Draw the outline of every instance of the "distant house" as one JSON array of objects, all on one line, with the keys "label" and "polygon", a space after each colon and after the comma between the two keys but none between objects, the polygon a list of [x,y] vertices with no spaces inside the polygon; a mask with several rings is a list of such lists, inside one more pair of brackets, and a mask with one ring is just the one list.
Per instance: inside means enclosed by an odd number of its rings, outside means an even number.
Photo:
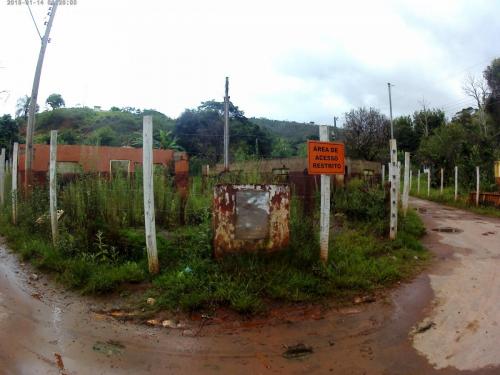
[{"label": "distant house", "polygon": [[[138,168],[142,168],[142,148],[98,146],[76,145],[57,145],[57,168],[58,174],[69,175],[84,173],[97,173],[103,175],[112,175],[116,173],[134,173]],[[158,168],[163,168],[168,174],[187,174],[189,169],[187,153],[170,150],[153,149],[153,163]],[[49,168],[49,157],[50,145],[36,144],[33,147],[33,172],[35,180],[41,183],[46,182]],[[19,154],[19,165],[18,169],[22,181],[24,177],[25,165],[25,145],[20,145]]]}]

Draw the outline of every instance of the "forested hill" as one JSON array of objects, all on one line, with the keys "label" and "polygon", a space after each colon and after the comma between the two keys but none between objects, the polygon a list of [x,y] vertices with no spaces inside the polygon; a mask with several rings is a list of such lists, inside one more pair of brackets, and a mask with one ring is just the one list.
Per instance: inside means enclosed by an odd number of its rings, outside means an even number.
[{"label": "forested hill", "polygon": [[[98,141],[102,144],[117,146],[125,145],[138,146],[142,127],[142,115],[152,114],[155,127],[167,131],[175,132],[175,120],[160,112],[152,110],[138,110],[134,108],[126,108],[122,109],[114,108],[108,111],[88,108],[60,108],[50,111],[45,111],[37,114],[36,125],[36,140],[40,143],[48,143],[50,130],[59,130],[60,140],[64,143],[71,143],[94,144]],[[318,125],[311,123],[303,123],[292,121],[275,120],[264,118],[249,118],[250,123],[255,124],[263,130],[267,130],[272,136],[281,138],[293,144],[299,143],[309,139],[318,139]]]},{"label": "forested hill", "polygon": [[249,118],[250,121],[268,130],[275,135],[286,139],[292,142],[298,141],[311,138],[318,137],[319,132],[318,125],[311,123],[301,123],[293,121],[273,120],[260,117],[262,118]]}]

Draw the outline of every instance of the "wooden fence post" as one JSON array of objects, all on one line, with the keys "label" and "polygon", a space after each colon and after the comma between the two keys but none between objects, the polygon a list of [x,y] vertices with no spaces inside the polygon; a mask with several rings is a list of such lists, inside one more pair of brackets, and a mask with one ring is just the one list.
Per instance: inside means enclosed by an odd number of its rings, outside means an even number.
[{"label": "wooden fence post", "polygon": [[57,135],[57,130],[52,130],[50,133],[50,151],[49,174],[49,187],[50,209],[50,218],[52,234],[52,238],[54,246],[57,244],[58,230],[57,200]]},{"label": "wooden fence post", "polygon": [[395,139],[390,139],[390,155],[391,161],[389,170],[390,178],[390,239],[392,240],[396,239],[397,233],[398,195],[397,188],[398,190],[397,159],[397,144]]},{"label": "wooden fence post", "polygon": [[444,170],[442,167],[440,170],[440,195],[444,194],[443,193],[444,179]]},{"label": "wooden fence post", "polygon": [[476,206],[480,205],[479,204],[480,188],[480,171],[479,166],[476,166]]},{"label": "wooden fence post", "polygon": [[144,205],[144,210],[145,230],[148,259],[149,271],[152,274],[157,274],[159,271],[159,265],[157,253],[156,233],[155,222],[154,189],[153,182],[153,124],[152,115],[143,116],[143,183]]},{"label": "wooden fence post", "polygon": [[409,198],[409,192],[410,170],[410,154],[409,152],[405,152],[404,157],[405,155],[405,162],[404,160],[405,166],[404,170],[403,191],[402,204],[403,212],[404,216],[406,216],[408,208]]},{"label": "wooden fence post", "polygon": [[[330,176],[328,175],[321,174],[321,197],[320,220],[320,257],[323,262],[326,263],[328,259],[329,243],[330,217]],[[326,125],[319,125],[319,131],[320,141],[329,141],[328,128]]]},{"label": "wooden fence post", "polygon": [[455,169],[455,185],[454,200],[457,201],[458,195],[458,166],[455,166],[454,171]]},{"label": "wooden fence post", "polygon": [[420,180],[421,176],[420,175],[420,166],[418,170],[417,183],[417,194],[421,193],[420,192]]},{"label": "wooden fence post", "polygon": [[5,195],[4,197],[5,191],[5,157],[6,149],[2,147],[0,154],[0,208],[4,206],[5,200]]},{"label": "wooden fence post", "polygon": [[18,151],[19,145],[16,141],[13,145],[12,169],[12,187],[11,191],[12,201],[12,221],[15,226],[17,223],[17,189],[18,167]]}]

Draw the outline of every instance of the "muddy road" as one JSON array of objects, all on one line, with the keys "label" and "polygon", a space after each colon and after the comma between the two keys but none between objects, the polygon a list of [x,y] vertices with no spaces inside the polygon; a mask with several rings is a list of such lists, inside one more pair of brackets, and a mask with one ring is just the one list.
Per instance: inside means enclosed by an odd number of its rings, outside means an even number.
[{"label": "muddy road", "polygon": [[[194,323],[184,329],[155,328],[120,322],[92,312],[93,300],[79,297],[64,291],[44,277],[33,276],[30,269],[0,245],[0,374],[291,374],[405,374],[500,374],[500,220],[488,218],[413,198],[412,205],[419,210],[428,230],[423,242],[436,256],[429,269],[410,283],[403,284],[383,299],[370,303],[326,311],[316,308],[295,309],[282,319],[274,317],[266,324],[257,321],[208,324],[201,329]],[[283,354],[286,348],[300,343],[313,351],[297,358],[286,358]]]}]

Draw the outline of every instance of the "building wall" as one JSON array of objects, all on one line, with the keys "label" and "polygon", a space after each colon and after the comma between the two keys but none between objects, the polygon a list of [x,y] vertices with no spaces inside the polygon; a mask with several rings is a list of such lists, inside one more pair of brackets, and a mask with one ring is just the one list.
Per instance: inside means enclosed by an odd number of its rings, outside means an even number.
[{"label": "building wall", "polygon": [[[262,173],[271,173],[275,170],[282,169],[288,169],[288,173],[295,172],[305,173],[307,166],[307,158],[297,157],[290,158],[281,158],[233,163],[229,166],[231,171],[249,171],[256,170]],[[366,170],[372,172],[374,176],[379,176],[381,173],[381,163],[377,162],[353,159],[346,157],[345,162],[348,177],[355,176],[363,176]],[[224,171],[224,164],[217,164],[212,172],[217,174]]]},{"label": "building wall", "polygon": [[[70,163],[77,163],[79,170],[85,173],[96,173],[109,174],[111,171],[111,160],[129,161],[129,172],[134,173],[137,167],[142,166],[142,161],[143,157],[142,148],[98,146],[74,145],[58,145],[57,150],[57,162],[61,164],[62,169],[69,170],[71,166]],[[161,166],[174,173],[187,174],[188,170],[188,155],[184,152],[175,152],[172,150],[167,150],[153,149],[153,164]],[[33,170],[36,180],[41,182],[45,180],[49,169],[49,161],[50,145],[36,144],[33,147]],[[24,177],[25,165],[25,145],[20,145],[18,170],[22,181]]]}]

